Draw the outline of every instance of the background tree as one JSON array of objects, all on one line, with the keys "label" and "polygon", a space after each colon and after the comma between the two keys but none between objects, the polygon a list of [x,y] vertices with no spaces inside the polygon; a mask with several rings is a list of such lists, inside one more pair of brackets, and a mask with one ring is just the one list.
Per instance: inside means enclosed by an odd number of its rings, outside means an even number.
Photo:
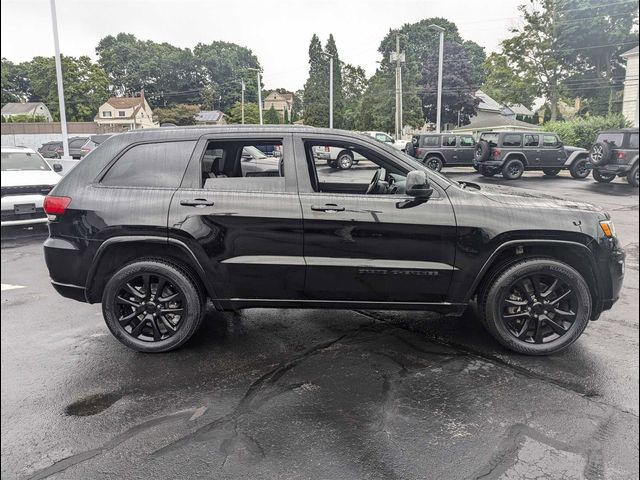
[{"label": "background tree", "polygon": [[304,90],[300,89],[294,92],[292,110],[292,116],[291,121],[293,123],[299,120],[303,117]]},{"label": "background tree", "polygon": [[[245,124],[259,124],[259,112],[257,103],[245,103]],[[242,122],[242,107],[240,102],[235,103],[229,111],[227,119],[228,123],[239,124]]]},{"label": "background tree", "polygon": [[195,125],[195,116],[200,112],[200,108],[196,105],[184,104],[178,104],[173,106],[164,108],[156,108],[154,111],[154,119],[161,124],[166,123],[170,123],[181,126],[188,125]]},{"label": "background tree", "polygon": [[[463,125],[469,123],[471,116],[475,115],[478,102],[475,96],[477,88],[473,78],[473,69],[463,45],[451,42],[445,42],[443,49],[444,54],[443,63],[443,87],[441,120],[442,124]],[[420,85],[423,110],[426,118],[431,122],[436,123],[438,91],[438,72],[439,54],[435,52],[430,52],[425,55]]]},{"label": "background tree", "polygon": [[2,105],[11,102],[19,102],[28,99],[30,94],[29,87],[29,82],[26,73],[25,64],[16,64],[2,57],[1,74],[1,84],[2,96],[1,101]]},{"label": "background tree", "polygon": [[315,33],[311,39],[309,47],[309,76],[305,84],[304,91],[304,120],[306,125],[324,127],[328,127],[329,122],[328,89],[328,63],[324,55],[320,40]]},{"label": "background tree", "polygon": [[349,64],[341,64],[342,80],[342,92],[344,103],[344,107],[342,121],[342,128],[353,130],[358,128],[359,117],[361,106],[361,101],[368,84],[366,74],[363,68]]},{"label": "background tree", "polygon": [[265,124],[281,124],[283,119],[282,118],[279,113],[275,110],[274,106],[272,104],[271,108],[266,111],[263,115],[263,120]]},{"label": "background tree", "polygon": [[536,80],[530,75],[530,72],[523,72],[517,73],[510,67],[507,57],[501,54],[493,53],[485,60],[484,68],[487,73],[482,89],[487,94],[497,101],[506,104],[521,104],[530,109],[536,97],[537,91],[535,84]]}]

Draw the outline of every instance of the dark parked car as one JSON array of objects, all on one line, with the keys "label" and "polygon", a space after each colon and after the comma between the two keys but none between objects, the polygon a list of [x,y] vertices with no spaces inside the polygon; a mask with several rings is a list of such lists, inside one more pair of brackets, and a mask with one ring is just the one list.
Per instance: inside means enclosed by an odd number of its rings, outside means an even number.
[{"label": "dark parked car", "polygon": [[43,158],[52,158],[56,159],[61,157],[60,153],[62,150],[62,141],[52,141],[44,144],[38,149],[38,153],[39,152]]},{"label": "dark parked car", "polygon": [[408,154],[418,159],[432,170],[439,171],[445,166],[474,166],[475,139],[470,135],[448,134],[425,134],[414,136],[411,142],[407,143],[405,150]]},{"label": "dark parked car", "polygon": [[628,183],[636,187],[639,187],[639,129],[623,129],[603,131],[598,136],[590,152],[590,160],[593,167],[593,178],[600,183],[609,183],[617,177],[626,177]]},{"label": "dark parked car", "polygon": [[590,172],[588,160],[589,152],[585,149],[574,147],[564,146],[556,134],[544,132],[483,132],[475,148],[475,161],[479,171],[482,175],[490,177],[501,173],[505,179],[513,180],[518,179],[523,175],[524,171],[541,171],[548,176],[555,176],[563,170],[568,169],[572,177],[579,179],[586,178]]},{"label": "dark parked car", "polygon": [[[101,302],[108,329],[125,345],[143,352],[169,351],[185,343],[199,328],[207,298],[220,310],[262,307],[358,308],[432,310],[460,316],[476,297],[484,325],[501,344],[521,353],[539,355],[558,351],[575,342],[587,325],[617,301],[624,274],[624,254],[609,216],[591,205],[497,187],[490,188],[449,180],[397,150],[371,138],[339,130],[304,127],[219,127],[152,129],[124,133],[110,139],[66,175],[46,199],[44,207],[51,221],[44,251],[53,286],[61,295],[90,303]],[[283,153],[277,174],[243,175],[243,150],[266,143],[280,148]],[[314,161],[313,148],[328,145],[349,149],[368,159],[367,166],[339,171]]]}]

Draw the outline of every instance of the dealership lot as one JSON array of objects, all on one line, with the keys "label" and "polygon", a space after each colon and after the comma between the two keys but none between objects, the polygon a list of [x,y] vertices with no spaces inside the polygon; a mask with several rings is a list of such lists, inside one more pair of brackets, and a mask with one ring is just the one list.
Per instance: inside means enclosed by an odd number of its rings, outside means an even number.
[{"label": "dealership lot", "polygon": [[[547,358],[522,357],[505,351],[477,325],[471,310],[461,320],[417,312],[254,310],[222,314],[211,311],[198,337],[177,352],[153,356],[135,353],[111,338],[102,319],[100,307],[76,303],[57,296],[49,284],[41,246],[46,229],[2,231],[2,476],[41,478],[252,478],[522,478],[540,471],[553,478],[638,478],[638,191],[625,183],[597,184],[590,178],[578,182],[564,173],[554,179],[532,173],[509,185],[596,204],[611,213],[628,256],[626,277],[621,300],[587,329],[583,337],[563,353]],[[503,178],[483,179],[471,169],[446,172],[456,179],[488,184],[505,184]]]}]

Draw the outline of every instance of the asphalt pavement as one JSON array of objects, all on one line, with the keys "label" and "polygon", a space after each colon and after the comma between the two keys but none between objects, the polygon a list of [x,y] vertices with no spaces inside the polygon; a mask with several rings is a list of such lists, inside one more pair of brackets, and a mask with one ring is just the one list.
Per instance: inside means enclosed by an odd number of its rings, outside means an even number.
[{"label": "asphalt pavement", "polygon": [[[111,337],[103,321],[99,305],[87,305],[60,298],[50,286],[41,249],[47,229],[2,230],[1,404],[2,436],[1,478],[128,479],[222,478],[334,479],[519,479],[523,478],[594,479],[638,479],[638,190],[618,180],[608,185],[595,184],[591,178],[577,181],[564,174],[551,179],[532,172],[510,185],[597,204],[611,213],[629,257],[621,301],[589,326],[582,337],[566,351],[547,358],[530,358],[506,351],[481,329],[471,309],[461,319],[425,312],[278,310],[255,309],[223,314],[210,310],[201,332],[181,350],[166,354],[148,355],[132,352]],[[482,178],[468,168],[447,172],[454,179],[501,185],[505,180]]]}]

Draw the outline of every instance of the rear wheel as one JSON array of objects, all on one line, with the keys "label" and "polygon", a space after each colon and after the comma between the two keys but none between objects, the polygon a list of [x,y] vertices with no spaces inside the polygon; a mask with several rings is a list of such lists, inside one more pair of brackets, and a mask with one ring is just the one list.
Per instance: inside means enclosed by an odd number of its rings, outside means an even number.
[{"label": "rear wheel", "polygon": [[503,177],[508,180],[516,180],[522,177],[524,170],[524,165],[522,161],[518,159],[511,159],[506,162],[503,167],[502,172]]},{"label": "rear wheel", "polygon": [[599,183],[609,183],[613,181],[616,177],[616,175],[614,174],[604,174],[597,170],[593,170],[593,178]]},{"label": "rear wheel", "polygon": [[588,177],[590,171],[588,167],[588,162],[587,158],[581,158],[574,161],[569,170],[572,177],[576,179],[582,179]]},{"label": "rear wheel", "polygon": [[336,162],[339,169],[349,169],[353,166],[354,160],[353,162],[353,157],[350,153],[346,152],[341,152],[338,156]]},{"label": "rear wheel", "polygon": [[424,163],[426,167],[437,172],[441,171],[443,167],[443,164],[442,159],[436,156],[430,156],[425,159]]},{"label": "rear wheel", "polygon": [[557,176],[561,170],[562,169],[556,168],[544,168],[543,171],[544,175],[547,176],[554,177],[552,176]]},{"label": "rear wheel", "polygon": [[145,259],[125,265],[110,278],[104,290],[102,304],[104,318],[109,330],[120,342],[137,351],[149,353],[170,351],[182,345],[198,330],[203,318],[204,304],[201,293],[189,274],[176,266],[157,259]]},{"label": "rear wheel", "polygon": [[483,323],[492,336],[505,347],[517,352],[529,355],[548,355],[564,349],[577,340],[587,326],[591,313],[592,300],[586,281],[574,268],[562,262],[545,258],[532,258],[508,266],[496,276],[484,295],[480,310],[484,316]]},{"label": "rear wheel", "polygon": [[630,185],[637,187],[639,187],[639,166],[637,163],[628,174],[627,176],[627,180]]}]

